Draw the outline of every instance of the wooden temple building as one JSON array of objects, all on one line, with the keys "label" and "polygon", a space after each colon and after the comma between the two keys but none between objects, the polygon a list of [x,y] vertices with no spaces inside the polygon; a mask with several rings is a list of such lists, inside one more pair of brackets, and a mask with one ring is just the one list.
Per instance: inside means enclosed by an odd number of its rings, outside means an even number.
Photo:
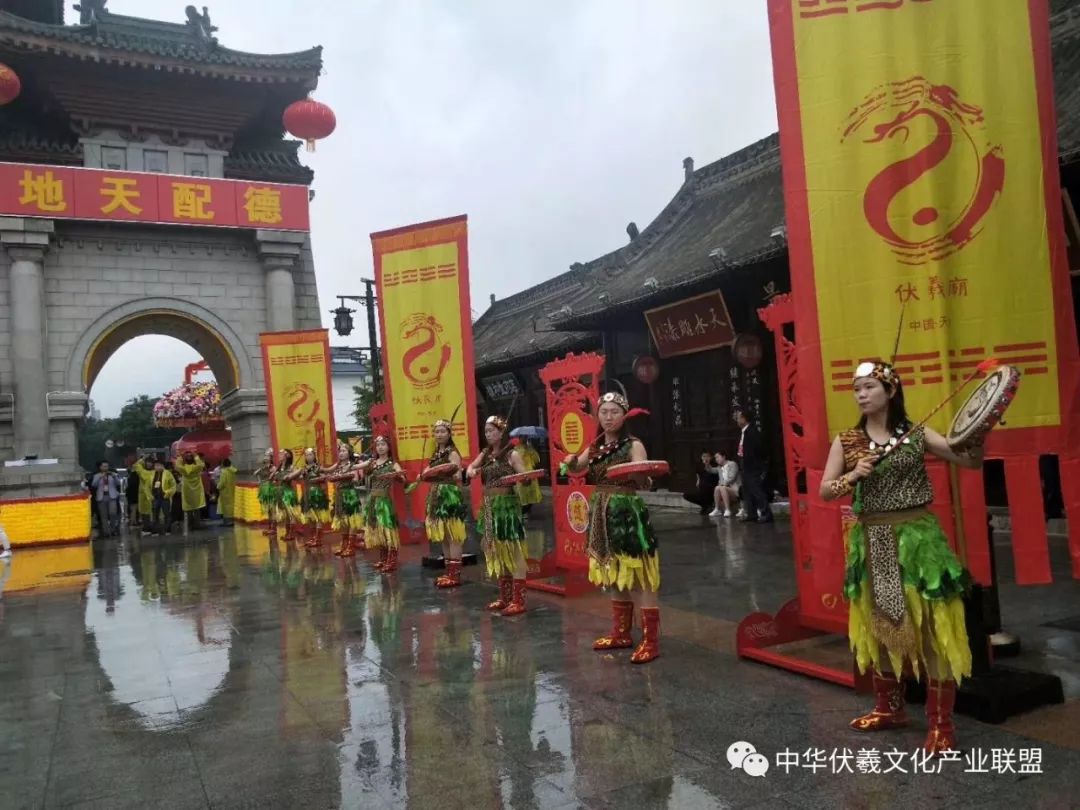
[{"label": "wooden temple building", "polygon": [[[654,456],[670,460],[674,472],[666,485],[676,490],[692,486],[700,450],[734,449],[738,438],[732,410],[749,406],[768,441],[774,486],[784,492],[782,435],[773,339],[756,314],[773,296],[790,291],[790,283],[778,137],[773,135],[697,170],[687,157],[681,184],[675,195],[647,227],[627,226],[629,241],[605,255],[571,266],[569,271],[505,299],[494,301],[474,325],[479,403],[490,412],[504,411],[519,392],[513,420],[517,424],[544,424],[544,390],[536,371],[549,361],[570,351],[595,350],[607,356],[606,372],[625,386],[633,402],[652,411],[651,417],[634,425]],[[1074,300],[1080,295],[1080,224],[1072,201],[1080,202],[1080,91],[1074,79],[1080,69],[1080,0],[1052,1],[1052,31],[1061,165]],[[737,344],[711,347],[697,335],[710,326],[708,312],[722,297]],[[651,385],[640,382],[634,374],[635,360],[643,356],[658,359],[659,376]],[[659,309],[660,330],[651,329],[643,312]],[[676,335],[662,334],[670,312]]]}]

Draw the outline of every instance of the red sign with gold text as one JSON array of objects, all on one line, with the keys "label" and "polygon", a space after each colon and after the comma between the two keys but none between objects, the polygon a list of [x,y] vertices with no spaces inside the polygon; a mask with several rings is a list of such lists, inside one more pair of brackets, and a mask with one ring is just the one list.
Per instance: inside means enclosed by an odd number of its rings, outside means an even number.
[{"label": "red sign with gold text", "polygon": [[208,227],[238,227],[301,231],[310,230],[307,186],[158,174],[30,164],[0,163],[0,215],[10,216],[172,224]]},{"label": "red sign with gold text", "polygon": [[735,341],[735,335],[723,296],[718,290],[646,311],[645,317],[661,358],[689,354],[729,345]]}]

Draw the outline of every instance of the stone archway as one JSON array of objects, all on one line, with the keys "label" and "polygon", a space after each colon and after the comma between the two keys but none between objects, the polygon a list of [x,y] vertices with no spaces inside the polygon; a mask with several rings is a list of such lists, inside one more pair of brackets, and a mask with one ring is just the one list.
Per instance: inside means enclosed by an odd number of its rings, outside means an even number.
[{"label": "stone archway", "polygon": [[80,334],[68,356],[64,381],[68,391],[79,391],[88,396],[98,375],[109,359],[123,345],[134,338],[146,335],[160,335],[174,338],[192,347],[206,360],[218,383],[223,395],[223,415],[233,433],[233,458],[239,468],[247,469],[264,442],[261,438],[265,432],[265,394],[250,355],[242,339],[230,325],[204,307],[187,300],[170,298],[148,298],[119,305],[101,315]]},{"label": "stone archway", "polygon": [[115,351],[132,339],[146,335],[159,335],[172,337],[192,347],[206,360],[215,376],[223,394],[242,388],[254,388],[257,382],[253,366],[240,338],[231,327],[205,308],[181,299],[154,298],[124,303],[103,314],[84,331],[73,347],[69,356],[65,378],[67,389],[89,393],[98,374]]},{"label": "stone archway", "polygon": [[0,490],[14,497],[41,497],[76,492],[81,476],[77,462],[78,430],[85,415],[89,388],[109,357],[128,340],[143,334],[169,335],[192,346],[206,359],[223,390],[222,412],[232,431],[234,464],[242,471],[250,470],[269,441],[269,428],[259,344],[259,333],[317,328],[321,320],[308,234],[300,232],[245,229],[210,229],[0,217],[0,280],[7,275],[7,297],[0,295],[0,459],[14,461],[0,469]]}]

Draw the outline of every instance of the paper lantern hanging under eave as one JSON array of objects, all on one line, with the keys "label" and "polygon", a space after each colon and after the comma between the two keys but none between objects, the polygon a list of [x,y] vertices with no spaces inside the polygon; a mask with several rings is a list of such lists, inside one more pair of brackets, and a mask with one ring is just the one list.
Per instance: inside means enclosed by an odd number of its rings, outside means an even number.
[{"label": "paper lantern hanging under eave", "polygon": [[315,151],[315,141],[329,136],[336,129],[336,116],[330,107],[310,98],[291,103],[284,111],[283,122],[285,129],[291,134],[304,140],[309,152]]},{"label": "paper lantern hanging under eave", "polygon": [[21,81],[13,69],[5,64],[0,63],[0,106],[8,104],[17,98],[21,91]]}]

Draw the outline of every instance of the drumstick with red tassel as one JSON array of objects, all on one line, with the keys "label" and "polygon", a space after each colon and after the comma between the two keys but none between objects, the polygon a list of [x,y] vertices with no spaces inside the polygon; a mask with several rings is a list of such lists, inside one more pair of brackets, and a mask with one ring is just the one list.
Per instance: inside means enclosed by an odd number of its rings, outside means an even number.
[{"label": "drumstick with red tassel", "polygon": [[972,372],[962,381],[960,385],[956,388],[925,417],[900,436],[896,444],[888,448],[873,461],[875,465],[881,463],[894,450],[898,447],[916,430],[924,426],[939,412],[981,374],[988,373],[1000,365],[1000,361],[993,357],[989,357],[980,362]]}]

